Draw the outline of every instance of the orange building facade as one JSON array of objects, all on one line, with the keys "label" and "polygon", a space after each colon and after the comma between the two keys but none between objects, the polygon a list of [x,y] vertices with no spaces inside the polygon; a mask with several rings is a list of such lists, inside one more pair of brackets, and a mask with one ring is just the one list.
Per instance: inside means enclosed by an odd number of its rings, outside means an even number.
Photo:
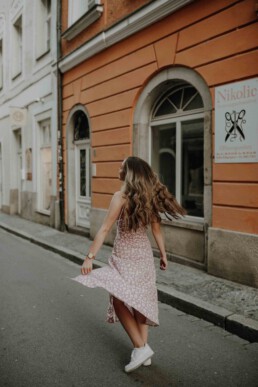
[{"label": "orange building facade", "polygon": [[[113,193],[119,189],[118,170],[120,163],[129,155],[140,156],[150,163],[163,181],[187,210],[188,214],[185,219],[173,222],[163,221],[163,229],[168,253],[172,260],[201,269],[217,276],[258,287],[258,160],[242,161],[219,160],[215,158],[216,137],[228,135],[227,145],[234,142],[235,147],[248,138],[243,133],[248,121],[232,115],[236,110],[229,110],[230,118],[225,123],[225,132],[219,133],[215,118],[219,108],[215,96],[228,89],[234,94],[234,88],[246,81],[251,82],[253,93],[257,90],[258,36],[256,0],[219,0],[215,2],[200,0],[157,0],[153,1],[109,0],[89,0],[85,9],[80,8],[79,1],[62,0],[62,57],[58,66],[62,74],[62,121],[64,197],[65,222],[68,227],[87,230],[93,238],[105,215]],[[114,232],[106,242],[112,243]],[[256,120],[256,129],[252,126],[250,130],[258,132]],[[240,131],[245,138],[240,138]]]}]

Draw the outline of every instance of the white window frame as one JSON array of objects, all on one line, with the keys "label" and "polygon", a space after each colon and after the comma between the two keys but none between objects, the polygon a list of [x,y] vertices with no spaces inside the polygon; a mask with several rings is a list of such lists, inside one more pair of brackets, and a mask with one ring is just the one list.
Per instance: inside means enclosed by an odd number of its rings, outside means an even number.
[{"label": "white window frame", "polygon": [[[50,215],[51,209],[47,210],[43,208],[43,190],[42,183],[43,185],[42,178],[42,173],[41,150],[45,148],[50,149],[51,153],[51,171],[52,179],[51,192],[50,196],[52,196],[53,186],[53,163],[52,140],[52,134],[51,125],[52,121],[51,116],[49,113],[47,115],[43,114],[38,117],[36,122],[37,126],[38,139],[37,140],[37,161],[36,159],[37,165],[37,191],[38,195],[37,200],[37,211],[46,215]],[[49,121],[50,129],[50,138],[48,143],[43,143],[42,123],[47,122],[45,121]]]},{"label": "white window frame", "polygon": [[[11,59],[12,67],[12,80],[14,80],[22,74],[23,68],[23,34],[24,36],[23,29],[23,15],[21,12],[15,19],[12,24],[12,34],[11,38],[12,40],[11,44],[12,50],[11,49],[12,55],[12,61]],[[21,32],[19,34],[19,28]],[[16,25],[19,24],[21,25]]]},{"label": "white window frame", "polygon": [[[155,119],[150,123],[149,130],[149,153],[148,151],[149,157],[149,163],[151,166],[152,160],[153,138],[153,127],[171,124],[176,124],[176,182],[175,187],[176,185],[176,190],[175,195],[177,200],[181,205],[181,195],[182,177],[181,173],[182,159],[182,132],[181,123],[185,121],[189,121],[202,118],[205,116],[204,112],[200,113],[192,113],[176,117],[171,116],[171,118],[159,119]],[[203,221],[203,217],[198,217],[186,215],[187,220],[199,221]]]},{"label": "white window frame", "polygon": [[35,45],[36,60],[40,59],[45,55],[50,52],[51,48],[51,18],[52,0],[50,0],[50,10],[48,10],[48,0],[37,0],[36,4],[35,27],[36,34]]}]

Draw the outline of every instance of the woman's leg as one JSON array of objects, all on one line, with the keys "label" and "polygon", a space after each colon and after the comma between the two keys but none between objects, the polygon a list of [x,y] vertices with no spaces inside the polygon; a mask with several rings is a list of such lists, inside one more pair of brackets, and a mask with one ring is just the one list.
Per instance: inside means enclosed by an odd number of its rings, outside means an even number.
[{"label": "woman's leg", "polygon": [[144,344],[147,343],[148,339],[148,325],[144,322],[146,322],[146,319],[141,313],[134,309],[134,314],[136,322],[138,326],[138,329],[142,338],[142,339],[144,342]]},{"label": "woman's leg", "polygon": [[134,346],[134,347],[138,348],[143,347],[145,343],[140,333],[138,325],[135,318],[134,317],[130,312],[123,302],[114,297],[113,298],[113,303],[117,317],[118,317],[120,322],[124,328],[131,340]]}]

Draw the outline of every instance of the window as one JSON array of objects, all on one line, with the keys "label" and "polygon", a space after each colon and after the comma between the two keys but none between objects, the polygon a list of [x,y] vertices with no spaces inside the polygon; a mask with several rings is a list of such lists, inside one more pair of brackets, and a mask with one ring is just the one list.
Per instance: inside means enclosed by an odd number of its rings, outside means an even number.
[{"label": "window", "polygon": [[36,21],[36,57],[38,58],[40,57],[49,51],[51,46],[51,0],[38,0],[37,14]]},{"label": "window", "polygon": [[13,25],[12,38],[12,77],[13,79],[20,75],[22,72],[22,16],[19,16]]},{"label": "window", "polygon": [[3,41],[4,40],[0,39],[0,92],[3,88]]},{"label": "window", "polygon": [[49,212],[50,210],[51,199],[52,185],[52,163],[51,140],[51,127],[50,118],[39,122],[40,136],[40,146],[39,169],[39,190],[40,206],[40,210]]},{"label": "window", "polygon": [[62,35],[67,41],[71,40],[85,29],[90,25],[100,18],[103,12],[103,5],[101,5],[101,0],[69,0],[68,23],[68,28]]},{"label": "window", "polygon": [[76,21],[89,10],[89,3],[92,3],[92,1],[84,0],[69,0],[69,25],[73,24]]},{"label": "window", "polygon": [[203,195],[204,179],[203,177],[204,149],[203,145],[204,141],[203,134],[204,130],[203,109],[203,102],[201,97],[197,90],[189,84],[179,84],[175,83],[174,87],[164,96],[159,99],[154,108],[151,122],[152,138],[152,143],[151,162],[154,168],[158,173],[161,180],[176,197],[179,203],[181,203],[190,216],[199,217],[203,217],[204,213],[203,206]]}]

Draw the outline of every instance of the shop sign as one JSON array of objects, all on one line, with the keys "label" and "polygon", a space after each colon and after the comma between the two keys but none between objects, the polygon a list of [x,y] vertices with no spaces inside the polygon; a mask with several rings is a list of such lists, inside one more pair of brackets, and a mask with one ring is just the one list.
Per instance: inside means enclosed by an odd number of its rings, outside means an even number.
[{"label": "shop sign", "polygon": [[244,81],[228,84],[215,88],[215,163],[247,163],[258,162],[258,77]]}]

